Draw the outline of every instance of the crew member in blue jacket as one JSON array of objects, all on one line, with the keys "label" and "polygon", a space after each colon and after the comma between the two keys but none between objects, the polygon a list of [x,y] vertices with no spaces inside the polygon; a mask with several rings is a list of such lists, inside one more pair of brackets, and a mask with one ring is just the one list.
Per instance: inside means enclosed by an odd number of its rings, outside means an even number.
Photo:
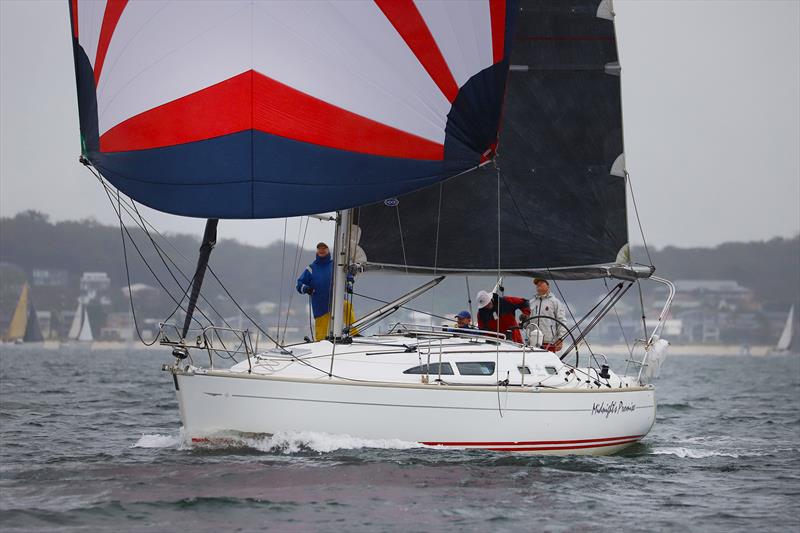
[{"label": "crew member in blue jacket", "polygon": [[[328,246],[323,242],[319,242],[316,248],[316,259],[304,271],[297,281],[296,290],[302,294],[310,294],[312,311],[315,320],[315,341],[324,340],[328,334],[330,315],[331,283],[333,267],[333,263]],[[349,302],[345,302],[345,323],[349,324],[355,321]]]}]

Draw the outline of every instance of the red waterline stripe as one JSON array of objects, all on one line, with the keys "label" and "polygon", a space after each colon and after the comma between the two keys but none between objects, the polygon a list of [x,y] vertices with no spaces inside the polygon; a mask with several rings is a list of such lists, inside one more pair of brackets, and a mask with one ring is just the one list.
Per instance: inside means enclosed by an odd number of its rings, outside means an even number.
[{"label": "red waterline stripe", "polygon": [[[511,448],[505,447],[497,447],[484,448],[490,451],[537,451],[560,450],[582,449],[612,446],[637,442],[640,437],[622,437],[618,439],[596,439],[596,441],[613,441],[600,444],[581,445],[573,446],[568,445],[560,446]],[[192,443],[210,443],[212,439],[206,438],[195,438],[190,439]],[[547,444],[561,441],[541,441],[542,443]],[[580,441],[571,441],[574,442],[588,442],[584,440]],[[433,444],[423,442],[422,444],[429,445]],[[476,445],[481,443],[472,443]],[[498,445],[503,443],[494,443]],[[451,446],[456,444],[447,444]],[[224,441],[225,439],[219,439]]]},{"label": "red waterline stripe", "polygon": [[616,441],[607,443],[586,445],[568,446],[558,446],[536,447],[514,448],[486,448],[487,450],[494,451],[537,451],[558,450],[569,451],[567,450],[593,448],[613,446],[637,442],[640,439],[630,439],[628,440]]},{"label": "red waterline stripe", "polygon": [[645,435],[638,435],[636,436],[625,436],[610,438],[582,439],[578,440],[542,441],[493,442],[422,442],[421,444],[433,446],[439,445],[442,446],[518,446],[527,445],[574,444],[602,442],[629,439],[640,439]]}]

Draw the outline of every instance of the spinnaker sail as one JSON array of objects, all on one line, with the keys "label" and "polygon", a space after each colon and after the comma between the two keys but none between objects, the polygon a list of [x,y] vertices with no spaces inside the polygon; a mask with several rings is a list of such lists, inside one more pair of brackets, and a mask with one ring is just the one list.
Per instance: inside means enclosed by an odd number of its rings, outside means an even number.
[{"label": "spinnaker sail", "polygon": [[139,202],[168,213],[207,218],[270,218],[339,210],[406,193],[465,172],[493,156],[508,69],[510,29],[515,9],[502,0],[446,1],[377,0],[369,2],[211,0],[199,2],[69,0],[70,7],[83,156],[115,186]]},{"label": "spinnaker sail", "polygon": [[[366,254],[368,267],[424,272],[513,272],[574,279],[610,276],[611,265],[625,263],[628,240],[619,66],[613,18],[609,0],[521,0],[519,7],[496,163],[428,188],[357,209],[357,222],[362,232],[360,245]],[[651,272],[626,269],[619,275],[644,276]]]}]

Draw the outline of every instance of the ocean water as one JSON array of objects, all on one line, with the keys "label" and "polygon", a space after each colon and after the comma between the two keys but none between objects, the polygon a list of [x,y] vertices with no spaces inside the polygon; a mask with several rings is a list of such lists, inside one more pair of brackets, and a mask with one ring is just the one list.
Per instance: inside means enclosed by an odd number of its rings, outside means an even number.
[{"label": "ocean water", "polygon": [[182,444],[178,412],[170,375],[160,371],[160,364],[171,359],[166,351],[91,351],[74,346],[56,352],[30,346],[0,347],[0,531],[398,531],[750,531],[800,531],[800,357],[668,357],[657,384],[659,405],[656,425],[644,442],[613,457],[540,457],[478,451],[436,450],[401,441],[367,441],[346,436],[300,433],[249,439],[228,447],[188,447]]}]

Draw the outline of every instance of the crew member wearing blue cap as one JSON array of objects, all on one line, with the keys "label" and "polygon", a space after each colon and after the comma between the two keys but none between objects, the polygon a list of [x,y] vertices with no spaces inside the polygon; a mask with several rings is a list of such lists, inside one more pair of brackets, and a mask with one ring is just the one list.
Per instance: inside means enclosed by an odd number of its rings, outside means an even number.
[{"label": "crew member wearing blue cap", "polygon": [[471,315],[468,311],[464,310],[455,315],[457,322],[456,327],[460,329],[475,329],[471,322]]},{"label": "crew member wearing blue cap", "polygon": [[464,310],[455,315],[457,323],[455,328],[451,327],[444,327],[444,331],[466,334],[478,333],[477,329],[471,322],[471,315],[468,311]]}]

